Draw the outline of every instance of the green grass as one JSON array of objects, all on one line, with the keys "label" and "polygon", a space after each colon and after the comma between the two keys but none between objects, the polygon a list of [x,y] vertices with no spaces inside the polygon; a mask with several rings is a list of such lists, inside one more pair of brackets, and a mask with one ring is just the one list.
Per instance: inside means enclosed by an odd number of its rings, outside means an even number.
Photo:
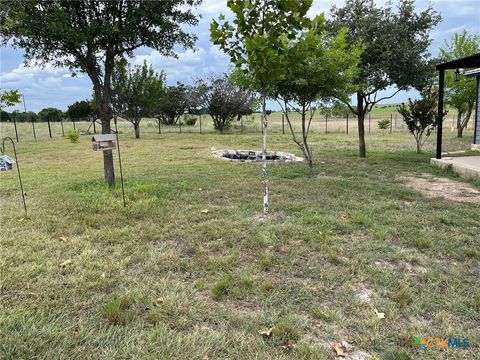
[{"label": "green grass", "polygon": [[[410,348],[414,337],[468,337],[470,350],[448,350],[449,359],[474,358],[479,342],[480,300],[478,270],[480,247],[478,233],[480,206],[426,197],[404,185],[399,177],[406,174],[455,177],[455,173],[428,166],[433,152],[433,138],[425,145],[425,154],[415,155],[413,138],[403,133],[368,136],[368,159],[357,159],[356,134],[324,136],[314,131],[312,142],[316,164],[314,177],[308,177],[305,164],[269,164],[272,211],[281,215],[275,220],[260,222],[254,219],[261,209],[260,164],[234,164],[210,157],[210,147],[259,149],[260,134],[231,135],[169,134],[158,135],[147,131],[136,141],[126,130],[121,138],[127,201],[127,208],[122,208],[120,182],[113,191],[103,186],[102,154],[91,150],[90,137],[82,137],[77,145],[64,138],[19,142],[18,147],[29,212],[25,220],[14,172],[0,173],[0,236],[1,264],[0,359],[73,359],[201,359],[206,355],[211,359],[333,359],[329,342],[343,339],[379,359],[443,359],[447,354],[433,351],[423,355]],[[274,131],[269,137],[269,148],[301,154],[288,136]],[[467,150],[470,145],[470,135],[460,140],[445,136],[445,150]],[[360,288],[370,290],[370,303],[356,297]],[[260,336],[259,331],[274,327],[271,337]],[[373,309],[386,313],[385,319],[378,319]],[[73,261],[64,267],[58,266],[68,259]]]}]

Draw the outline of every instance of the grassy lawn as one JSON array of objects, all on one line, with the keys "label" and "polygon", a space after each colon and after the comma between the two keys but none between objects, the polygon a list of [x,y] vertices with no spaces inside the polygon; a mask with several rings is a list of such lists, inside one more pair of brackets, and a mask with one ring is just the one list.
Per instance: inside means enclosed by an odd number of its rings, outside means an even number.
[{"label": "grassy lawn", "polygon": [[[401,133],[368,136],[368,159],[358,159],[356,134],[323,136],[318,132],[311,137],[316,161],[315,176],[308,178],[305,164],[269,165],[272,210],[278,217],[261,223],[255,217],[261,210],[260,164],[232,163],[210,157],[210,147],[234,149],[259,149],[260,134],[231,135],[169,134],[157,135],[152,132],[135,141],[127,132],[121,138],[128,207],[122,208],[120,186],[110,191],[103,186],[102,154],[91,150],[90,137],[82,137],[78,145],[61,138],[20,142],[19,153],[30,215],[24,220],[14,172],[0,173],[0,238],[1,266],[0,359],[334,359],[331,342],[343,340],[379,359],[455,359],[474,358],[480,343],[479,219],[480,205],[426,197],[406,186],[402,176],[445,176],[461,182],[453,173],[428,166],[435,140],[431,138],[422,155],[415,155],[413,138]],[[410,345],[415,337],[468,337],[470,349],[419,352]],[[288,136],[275,133],[269,137],[269,149],[300,153]],[[469,149],[471,138],[468,133],[463,140],[445,139],[446,150]],[[258,332],[273,327],[272,335],[266,338]],[[375,309],[386,314],[384,320],[376,316]]]}]

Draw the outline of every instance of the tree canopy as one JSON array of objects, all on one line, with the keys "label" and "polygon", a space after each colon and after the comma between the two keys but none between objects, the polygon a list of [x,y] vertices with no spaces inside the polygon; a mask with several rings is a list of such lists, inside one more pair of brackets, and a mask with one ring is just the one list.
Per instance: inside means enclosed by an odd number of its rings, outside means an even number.
[{"label": "tree canopy", "polygon": [[75,120],[86,120],[91,121],[95,115],[95,111],[94,106],[91,101],[85,100],[81,101],[78,101],[68,106],[66,114],[70,119]]},{"label": "tree canopy", "polygon": [[178,121],[181,115],[185,114],[188,109],[195,107],[189,94],[190,89],[185,85],[181,83],[177,83],[176,85],[166,87],[164,94],[157,105],[156,111],[159,121],[166,125],[175,125]]},{"label": "tree canopy", "polygon": [[[334,34],[344,28],[348,28],[347,39],[351,45],[361,40],[364,48],[359,65],[359,73],[354,82],[358,87],[355,91],[357,102],[355,107],[346,102],[358,117],[359,139],[359,153],[361,157],[366,156],[366,150],[364,134],[364,123],[365,115],[377,103],[392,97],[400,91],[412,88],[420,90],[431,82],[434,74],[434,69],[428,48],[431,43],[430,31],[441,20],[440,15],[429,5],[424,11],[416,12],[414,0],[399,0],[395,10],[390,2],[384,7],[378,7],[373,0],[347,0],[343,7],[333,6],[331,10],[332,17],[328,24],[330,29]],[[379,97],[378,92],[391,87],[398,88],[391,96]]]},{"label": "tree canopy", "polygon": [[42,121],[47,122],[58,122],[62,120],[63,116],[63,112],[59,109],[49,107],[51,108],[45,108],[41,110],[38,114],[39,117]]},{"label": "tree canopy", "polygon": [[127,66],[124,61],[118,64],[113,76],[113,83],[118,92],[113,98],[114,108],[117,114],[133,124],[136,138],[140,138],[140,123],[142,118],[155,116],[157,106],[164,96],[164,85],[165,75],[162,71],[160,74],[155,72],[152,66],[148,66],[146,62],[133,68]]},{"label": "tree canopy", "polygon": [[229,77],[224,75],[210,78],[206,80],[202,79],[196,80],[195,87],[193,92],[194,102],[200,107],[204,109],[213,119],[215,129],[221,132],[228,128],[233,120],[238,117],[249,112],[255,100],[249,90],[243,90],[234,83]]},{"label": "tree canopy", "polygon": [[[454,70],[446,71],[445,82],[445,97],[446,103],[457,109],[457,136],[462,137],[464,130],[468,123],[475,106],[476,96],[476,80],[472,77],[461,76],[457,82],[455,79]],[[449,61],[469,56],[480,52],[480,35],[475,34],[469,35],[465,29],[463,32],[454,34],[450,41],[445,41],[444,45],[440,50],[440,55],[443,61]]]}]

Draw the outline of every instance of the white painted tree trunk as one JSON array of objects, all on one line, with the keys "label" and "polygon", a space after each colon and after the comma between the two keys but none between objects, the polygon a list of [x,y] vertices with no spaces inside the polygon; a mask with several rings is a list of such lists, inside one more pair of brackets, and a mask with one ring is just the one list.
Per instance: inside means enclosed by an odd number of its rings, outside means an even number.
[{"label": "white painted tree trunk", "polygon": [[266,140],[267,128],[268,122],[266,112],[266,97],[265,92],[262,95],[262,179],[264,191],[263,196],[263,213],[268,215],[269,209],[269,193],[268,182],[267,171],[266,164],[267,166],[266,160],[267,144]]}]

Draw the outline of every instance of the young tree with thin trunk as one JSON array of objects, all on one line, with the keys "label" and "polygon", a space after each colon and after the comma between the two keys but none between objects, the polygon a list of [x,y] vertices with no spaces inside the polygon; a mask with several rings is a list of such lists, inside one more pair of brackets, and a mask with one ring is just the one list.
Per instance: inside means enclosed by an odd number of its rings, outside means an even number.
[{"label": "young tree with thin trunk", "polygon": [[[409,99],[408,104],[403,103],[397,108],[408,128],[410,133],[414,136],[416,144],[416,149],[417,153],[420,153],[424,144],[437,125],[438,93],[430,87],[421,92],[421,98],[417,100]],[[445,116],[446,112],[442,115]]]},{"label": "young tree with thin trunk", "polygon": [[[358,74],[358,67],[361,51],[361,44],[349,46],[346,40],[346,28],[335,36],[330,36],[325,29],[325,20],[323,14],[312,21],[311,27],[300,36],[288,42],[288,55],[292,64],[294,64],[281,80],[276,84],[275,89],[277,100],[282,109],[294,141],[302,151],[309,168],[309,175],[313,175],[313,152],[308,140],[312,120],[320,101],[327,102],[336,97],[347,101],[353,87],[352,81]],[[301,128],[301,133],[298,137],[292,125],[291,109],[295,110],[300,116]]]},{"label": "young tree with thin trunk", "polygon": [[227,22],[222,14],[219,18],[219,23],[215,19],[211,24],[211,37],[214,43],[230,56],[231,60],[237,68],[243,69],[251,80],[251,86],[261,95],[262,113],[262,171],[263,195],[263,214],[269,214],[269,192],[266,162],[267,139],[266,135],[268,122],[266,111],[266,99],[271,94],[274,83],[282,78],[289,67],[285,55],[285,41],[289,38],[294,38],[303,27],[310,21],[305,15],[311,6],[312,0],[283,1],[271,0],[230,0],[228,6],[236,18],[233,22]]},{"label": "young tree with thin trunk", "polygon": [[[352,106],[350,102],[346,102],[358,119],[359,157],[366,157],[365,131],[364,122],[366,115],[377,103],[395,96],[398,92],[412,88],[420,90],[430,83],[435,73],[432,61],[428,50],[431,40],[429,35],[432,28],[437,25],[441,18],[439,14],[429,5],[424,11],[415,12],[415,0],[399,0],[395,10],[389,2],[384,8],[377,7],[374,0],[347,0],[344,6],[340,8],[333,5],[331,11],[330,30],[335,33],[344,27],[348,28],[348,40],[352,44],[360,40],[363,44],[364,48],[359,66],[360,70],[356,83],[359,87],[355,92],[356,106]],[[397,87],[392,94],[384,97],[378,96],[379,91]]]},{"label": "young tree with thin trunk", "polygon": [[158,103],[164,95],[164,84],[165,74],[162,72],[159,74],[155,72],[152,66],[148,66],[146,62],[133,68],[128,67],[123,61],[117,65],[113,75],[113,81],[114,87],[118,90],[113,99],[113,106],[116,114],[130,122],[134,126],[135,138],[140,138],[140,123],[143,118],[152,117],[155,113]]},{"label": "young tree with thin trunk", "polygon": [[[476,99],[476,81],[474,77],[470,77],[460,76],[460,79],[455,80],[454,70],[446,71],[445,82],[445,97],[446,103],[450,105],[457,110],[457,137],[461,138],[474,110]],[[449,61],[473,55],[480,52],[480,35],[469,35],[465,29],[461,34],[456,33],[449,42],[445,41],[445,45],[440,50],[440,54],[443,61]]]},{"label": "young tree with thin trunk", "polygon": [[[0,4],[0,33],[3,45],[10,43],[15,47],[24,49],[26,62],[33,60],[39,63],[50,63],[58,67],[64,67],[87,74],[92,82],[95,96],[96,110],[102,124],[102,133],[110,133],[112,113],[111,98],[114,92],[112,88],[112,74],[118,61],[133,56],[133,51],[140,47],[148,47],[158,50],[163,56],[175,56],[173,49],[177,43],[186,48],[192,48],[197,37],[184,31],[186,25],[197,25],[198,17],[191,11],[190,7],[199,4],[201,0],[157,0],[131,1],[127,0],[107,1],[32,0],[28,1],[3,0]],[[105,183],[113,187],[115,180],[112,150],[103,151]]]}]

